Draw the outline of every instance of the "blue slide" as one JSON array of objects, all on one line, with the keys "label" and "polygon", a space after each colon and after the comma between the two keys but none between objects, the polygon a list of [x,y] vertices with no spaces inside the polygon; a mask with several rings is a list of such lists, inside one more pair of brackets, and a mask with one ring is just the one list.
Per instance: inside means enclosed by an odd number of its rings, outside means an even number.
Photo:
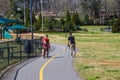
[{"label": "blue slide", "polygon": [[6,39],[11,39],[12,37],[9,32],[8,30],[4,30],[4,36],[2,36]]}]

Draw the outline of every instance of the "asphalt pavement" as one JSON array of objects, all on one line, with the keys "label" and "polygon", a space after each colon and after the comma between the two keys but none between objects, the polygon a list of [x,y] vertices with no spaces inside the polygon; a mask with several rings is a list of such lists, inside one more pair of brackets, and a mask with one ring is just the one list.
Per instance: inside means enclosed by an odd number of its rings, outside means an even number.
[{"label": "asphalt pavement", "polygon": [[54,44],[52,45],[52,49],[49,54],[49,58],[38,57],[31,59],[28,60],[12,68],[6,72],[0,80],[81,80],[83,79],[79,77],[77,73],[74,69],[73,66],[73,62],[74,58],[70,56],[70,52],[68,47],[66,45],[62,45]]}]

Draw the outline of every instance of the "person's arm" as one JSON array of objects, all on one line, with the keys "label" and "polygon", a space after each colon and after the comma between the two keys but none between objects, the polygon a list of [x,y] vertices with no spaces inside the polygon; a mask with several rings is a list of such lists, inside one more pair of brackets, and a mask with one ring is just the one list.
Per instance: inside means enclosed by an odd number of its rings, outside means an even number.
[{"label": "person's arm", "polygon": [[50,48],[50,40],[48,38],[48,48]]},{"label": "person's arm", "polygon": [[70,40],[68,36],[68,47],[70,47]]}]

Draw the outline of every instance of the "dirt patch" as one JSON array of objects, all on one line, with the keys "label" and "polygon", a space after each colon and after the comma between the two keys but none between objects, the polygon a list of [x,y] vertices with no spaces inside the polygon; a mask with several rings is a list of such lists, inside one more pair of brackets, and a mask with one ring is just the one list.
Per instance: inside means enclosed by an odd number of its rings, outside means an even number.
[{"label": "dirt patch", "polygon": [[120,61],[116,61],[106,60],[82,60],[83,62],[93,64],[100,65],[113,66],[120,66]]}]

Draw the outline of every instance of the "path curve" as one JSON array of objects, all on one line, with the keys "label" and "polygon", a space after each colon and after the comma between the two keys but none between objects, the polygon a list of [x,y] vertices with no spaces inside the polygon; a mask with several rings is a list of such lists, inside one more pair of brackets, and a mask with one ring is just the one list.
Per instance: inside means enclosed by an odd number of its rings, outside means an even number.
[{"label": "path curve", "polygon": [[69,54],[69,48],[66,47],[68,46],[62,45],[57,45],[53,44],[52,47],[54,47],[54,50],[50,51],[50,55],[49,53],[50,58],[49,59],[45,58],[45,59],[41,57],[37,57],[26,61],[22,63],[21,64],[16,66],[8,71],[5,75],[3,75],[2,79],[0,79],[1,80],[81,80],[83,79],[79,77],[75,71],[73,67],[73,60],[74,60]]}]

